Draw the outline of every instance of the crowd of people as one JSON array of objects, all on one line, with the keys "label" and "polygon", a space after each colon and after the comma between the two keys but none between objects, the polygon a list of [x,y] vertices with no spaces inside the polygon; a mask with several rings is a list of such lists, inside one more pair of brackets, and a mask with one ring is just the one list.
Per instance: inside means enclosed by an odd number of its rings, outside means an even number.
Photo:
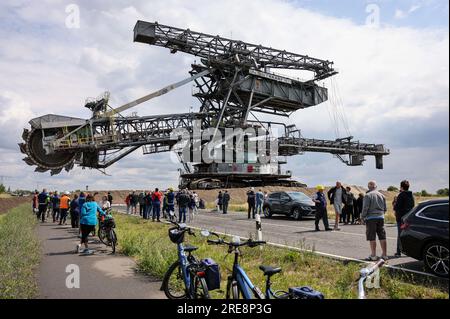
[{"label": "crowd of people", "polygon": [[84,245],[83,253],[89,253],[88,242],[88,234],[95,233],[95,229],[98,223],[98,218],[105,215],[110,209],[112,204],[113,198],[110,192],[104,195],[99,204],[96,200],[97,193],[92,194],[81,192],[72,194],[66,191],[60,194],[58,191],[50,192],[43,188],[42,193],[36,190],[33,197],[32,202],[33,213],[36,214],[37,219],[44,223],[51,217],[52,222],[61,225],[66,225],[68,216],[70,216],[71,227],[79,230],[80,243],[76,247],[77,252],[80,252],[83,245]]},{"label": "crowd of people", "polygon": [[[341,231],[340,225],[366,225],[366,238],[370,246],[370,256],[366,259],[372,261],[377,259],[376,248],[376,242],[377,236],[380,243],[382,253],[380,258],[387,259],[387,252],[386,233],[384,225],[385,214],[387,210],[386,199],[384,195],[378,191],[376,182],[371,180],[368,184],[368,191],[355,196],[350,186],[345,187],[339,181],[325,193],[324,185],[318,185],[314,194],[311,199],[315,204],[315,231],[320,231],[319,225],[321,220],[326,231]],[[77,247],[78,251],[83,244],[88,251],[88,243],[87,239],[90,233],[94,232],[97,224],[97,213],[104,216],[110,209],[114,199],[110,191],[104,195],[98,204],[95,198],[98,193],[92,194],[81,193],[72,195],[68,192],[58,193],[58,191],[49,192],[45,189],[41,192],[36,191],[33,200],[33,211],[41,222],[45,223],[48,219],[65,226],[69,215],[72,228],[79,228],[81,242]],[[160,222],[162,218],[175,220],[175,210],[177,210],[179,223],[191,222],[199,209],[205,209],[205,203],[196,192],[185,189],[175,192],[172,187],[163,192],[157,188],[153,191],[130,192],[125,198],[126,210],[127,214],[139,215],[144,219]],[[400,184],[400,192],[392,204],[394,209],[399,235],[402,217],[415,206],[414,198],[408,181],[404,180]],[[247,215],[248,219],[255,218],[255,214],[262,214],[265,201],[269,194],[261,189],[257,191],[252,187],[246,193],[248,206]],[[215,202],[217,211],[227,214],[231,198],[228,190],[219,191]],[[333,228],[330,227],[327,210],[328,202],[333,208],[335,215]],[[398,237],[395,256],[401,256],[401,245]]]},{"label": "crowd of people", "polygon": [[144,219],[151,219],[154,221],[160,222],[161,218],[170,219],[174,219],[176,215],[175,210],[177,207],[178,217],[178,222],[191,222],[199,209],[205,207],[205,203],[198,195],[195,191],[191,191],[187,189],[183,189],[175,192],[173,188],[169,188],[163,192],[157,188],[153,191],[144,191],[138,192],[134,191],[129,193],[125,198],[126,210],[127,214],[139,215]]},{"label": "crowd of people", "polygon": [[[387,251],[386,233],[384,224],[387,207],[386,198],[382,193],[378,191],[376,182],[371,180],[368,184],[368,191],[365,193],[359,193],[357,199],[353,194],[350,187],[343,187],[341,182],[337,181],[335,186],[329,189],[325,197],[323,185],[317,185],[317,191],[312,198],[316,205],[315,226],[315,231],[320,231],[319,226],[320,221],[322,220],[326,231],[334,230],[339,231],[340,229],[339,224],[363,224],[366,228],[366,240],[369,241],[370,254],[365,260],[374,261],[378,259],[376,251],[376,242],[377,236],[380,243],[382,255],[381,256],[384,260],[388,260]],[[413,194],[409,189],[410,185],[407,180],[403,180],[400,184],[400,191],[399,195],[395,197],[392,203],[396,219],[398,232],[397,241],[396,257],[400,257],[401,253],[400,232],[401,218],[415,206]],[[334,228],[329,227],[327,212],[327,198],[333,207],[335,214],[335,219]]]}]

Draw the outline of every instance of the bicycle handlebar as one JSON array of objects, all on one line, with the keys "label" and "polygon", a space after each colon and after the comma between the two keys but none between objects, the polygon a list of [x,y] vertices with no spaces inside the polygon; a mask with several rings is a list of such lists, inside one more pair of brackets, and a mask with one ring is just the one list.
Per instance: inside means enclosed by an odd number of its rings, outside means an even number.
[{"label": "bicycle handlebar", "polygon": [[240,247],[244,246],[255,247],[259,245],[266,244],[266,241],[254,241],[250,239],[242,243],[238,243],[228,242],[224,240],[221,238],[217,239],[219,240],[214,240],[208,239],[207,242],[208,244],[223,245],[227,245],[231,247]]}]

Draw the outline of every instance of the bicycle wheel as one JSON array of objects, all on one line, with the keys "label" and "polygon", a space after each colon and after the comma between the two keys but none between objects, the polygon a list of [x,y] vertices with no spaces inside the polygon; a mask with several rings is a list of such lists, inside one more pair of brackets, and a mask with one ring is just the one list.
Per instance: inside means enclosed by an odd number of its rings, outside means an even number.
[{"label": "bicycle wheel", "polygon": [[185,299],[187,298],[183,276],[179,261],[175,261],[169,268],[164,276],[161,289],[163,290],[165,294],[168,299]]},{"label": "bicycle wheel", "polygon": [[239,299],[239,290],[237,282],[237,281],[232,280],[234,281],[230,281],[227,286],[227,299],[231,298],[232,299]]},{"label": "bicycle wheel", "polygon": [[196,276],[193,278],[194,288],[194,296],[193,294],[194,299],[210,299],[209,291],[207,286],[205,278]]},{"label": "bicycle wheel", "polygon": [[111,228],[109,236],[110,241],[112,249],[112,253],[115,254],[117,241],[116,233],[115,233],[114,229]]},{"label": "bicycle wheel", "polygon": [[101,242],[106,245],[108,246],[109,244],[108,242],[106,230],[102,227],[99,227],[98,234],[98,236]]}]

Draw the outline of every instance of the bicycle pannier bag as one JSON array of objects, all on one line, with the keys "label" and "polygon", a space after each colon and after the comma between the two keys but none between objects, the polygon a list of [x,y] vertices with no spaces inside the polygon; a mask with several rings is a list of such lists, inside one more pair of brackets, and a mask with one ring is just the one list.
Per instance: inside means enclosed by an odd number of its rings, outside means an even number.
[{"label": "bicycle pannier bag", "polygon": [[312,288],[307,286],[302,286],[304,287],[293,287],[289,288],[289,294],[290,298],[295,299],[324,299],[324,297],[322,293],[313,289]]},{"label": "bicycle pannier bag", "polygon": [[220,289],[220,286],[221,278],[219,265],[213,260],[209,258],[201,260],[201,262],[205,267],[205,278],[208,288],[208,290],[211,290]]}]

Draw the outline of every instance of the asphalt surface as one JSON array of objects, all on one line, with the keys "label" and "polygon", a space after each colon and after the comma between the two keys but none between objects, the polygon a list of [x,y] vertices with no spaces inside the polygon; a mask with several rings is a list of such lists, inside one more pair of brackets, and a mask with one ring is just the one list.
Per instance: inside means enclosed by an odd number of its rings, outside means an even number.
[{"label": "asphalt surface", "polygon": [[[153,278],[137,273],[135,262],[131,259],[123,256],[111,254],[111,250],[94,238],[91,239],[89,248],[95,252],[91,255],[84,255],[75,253],[76,244],[79,243],[78,230],[73,229],[69,226],[62,226],[49,222],[40,224],[38,228],[38,235],[42,243],[43,255],[37,276],[40,293],[40,298],[63,299],[88,299],[92,298],[109,299],[158,299],[165,298],[164,293],[159,290],[161,282]],[[77,265],[79,270],[79,288],[73,287],[77,283],[74,277]],[[66,281],[67,281],[72,288],[67,288]]]},{"label": "asphalt surface", "polygon": [[[315,251],[347,258],[362,260],[369,256],[370,252],[368,243],[365,236],[365,225],[340,225],[341,231],[323,231],[324,227],[321,221],[319,226],[323,230],[319,232],[314,232],[314,218],[305,218],[299,221],[294,220],[291,218],[279,215],[275,215],[270,218],[261,218],[263,240],[273,243],[315,250]],[[216,211],[200,210],[190,225],[218,232],[245,237],[251,237],[256,238],[256,225],[255,220],[247,218],[247,212],[230,212],[225,215]],[[409,257],[405,256],[398,258],[393,257],[396,251],[397,230],[396,225],[392,224],[386,224],[386,228],[388,249],[389,265],[424,272],[423,263]],[[381,256],[381,249],[378,242],[377,251],[377,255]],[[123,212],[125,211],[125,207],[119,206],[115,208]],[[334,219],[329,219],[330,227],[334,227]]]}]

